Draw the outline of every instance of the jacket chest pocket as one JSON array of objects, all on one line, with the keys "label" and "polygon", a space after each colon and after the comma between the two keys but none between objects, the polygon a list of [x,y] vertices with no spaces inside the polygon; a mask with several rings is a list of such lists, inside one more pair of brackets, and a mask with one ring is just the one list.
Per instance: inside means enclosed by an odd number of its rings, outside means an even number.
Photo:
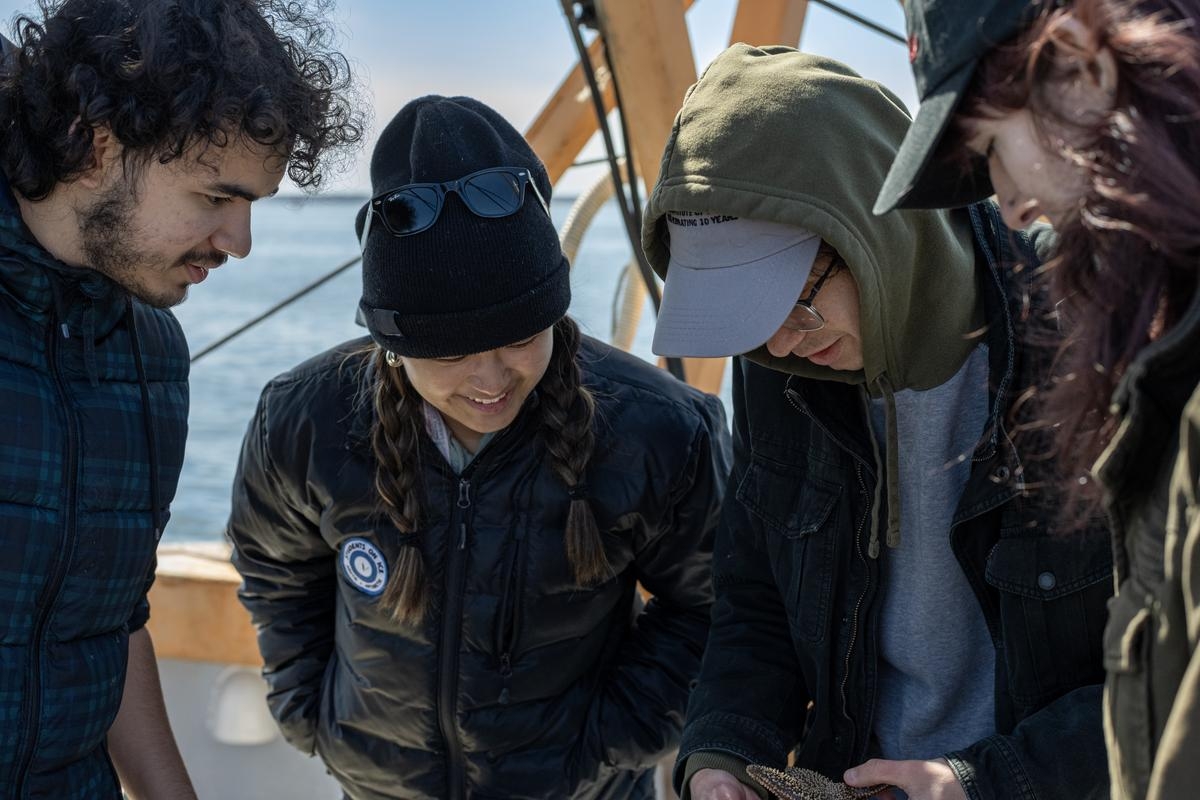
[{"label": "jacket chest pocket", "polygon": [[1107,673],[1104,701],[1105,728],[1113,779],[1120,784],[1120,797],[1142,797],[1146,795],[1153,757],[1155,734],[1152,722],[1152,695],[1150,681],[1151,646],[1155,627],[1152,611],[1145,603],[1146,593],[1133,581],[1126,581],[1110,603],[1110,618],[1104,634],[1104,663]]},{"label": "jacket chest pocket", "polygon": [[838,485],[812,478],[793,465],[787,465],[755,454],[752,458],[735,495],[748,511],[761,521],[766,548],[794,635],[804,641],[816,644],[824,640],[827,632],[836,543],[835,512],[841,489]]},{"label": "jacket chest pocket", "polygon": [[1009,692],[1023,715],[1076,687],[1103,681],[1101,650],[1107,603],[1112,591],[1110,539],[1106,536],[1043,536],[1002,538],[991,550],[985,568],[985,580],[998,591],[1000,617],[999,622]]}]

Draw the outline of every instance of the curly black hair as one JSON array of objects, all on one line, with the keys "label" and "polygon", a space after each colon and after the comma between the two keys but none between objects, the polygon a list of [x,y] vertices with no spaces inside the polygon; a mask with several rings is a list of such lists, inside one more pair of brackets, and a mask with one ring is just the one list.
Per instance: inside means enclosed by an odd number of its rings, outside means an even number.
[{"label": "curly black hair", "polygon": [[288,154],[288,174],[299,186],[316,188],[332,155],[360,142],[365,121],[355,109],[354,88],[347,59],[332,47],[333,34],[328,18],[332,0],[39,0],[42,20],[20,15],[14,25],[16,43],[0,82],[0,163],[13,189],[32,201],[45,198],[58,183],[70,181],[86,169],[92,157],[92,129],[106,125],[123,145],[126,160],[171,162],[198,144],[221,147],[240,139]]}]

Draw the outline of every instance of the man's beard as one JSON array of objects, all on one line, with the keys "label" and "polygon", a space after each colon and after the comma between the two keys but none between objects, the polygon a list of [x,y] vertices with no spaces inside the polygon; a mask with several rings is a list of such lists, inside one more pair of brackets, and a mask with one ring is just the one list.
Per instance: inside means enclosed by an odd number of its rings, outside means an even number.
[{"label": "man's beard", "polygon": [[160,255],[140,249],[136,243],[144,236],[133,221],[138,201],[131,181],[123,181],[100,195],[90,207],[77,212],[81,235],[81,245],[86,265],[107,276],[130,294],[148,305],[159,308],[167,308],[181,303],[187,296],[187,285],[182,283],[176,287],[155,289],[152,282],[155,278],[163,278],[171,269],[190,263],[219,265],[225,261],[225,254],[200,250],[188,252],[172,263],[167,263]]}]

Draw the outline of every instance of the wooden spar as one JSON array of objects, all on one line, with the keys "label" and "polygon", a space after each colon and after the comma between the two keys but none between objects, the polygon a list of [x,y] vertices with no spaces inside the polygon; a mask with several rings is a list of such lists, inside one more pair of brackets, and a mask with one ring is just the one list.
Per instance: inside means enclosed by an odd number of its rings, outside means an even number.
[{"label": "wooden spar", "polygon": [[[636,164],[647,188],[653,187],[657,179],[659,163],[677,111],[687,90],[696,80],[696,70],[683,10],[679,5],[651,0],[596,0],[597,15],[607,47],[610,63],[622,90],[622,99]],[[719,392],[725,361],[716,359],[683,359],[686,381],[704,392]]]},{"label": "wooden spar", "polygon": [[[598,130],[596,115],[593,109],[589,89],[581,67],[577,64],[563,81],[526,132],[525,137],[546,167],[551,184],[556,183],[574,161],[585,145]],[[598,38],[587,48],[591,61],[597,68],[597,81],[601,89],[605,110],[610,111],[616,105],[607,70],[602,68],[603,44]]]},{"label": "wooden spar", "polygon": [[808,0],[740,0],[733,24],[730,43],[742,42],[756,46],[777,44],[798,47],[807,11]]},{"label": "wooden spar", "polygon": [[[546,166],[551,182],[556,184],[599,128],[582,67],[577,63],[555,90],[525,133],[525,137]],[[591,63],[595,65],[606,111],[611,111],[616,105],[603,55],[604,51],[603,43],[598,37],[588,48]],[[684,12],[693,5],[694,0],[679,0]]]},{"label": "wooden spar", "polygon": [[[622,89],[622,98],[637,166],[647,188],[655,185],[659,164],[677,112],[688,88],[696,81],[697,73],[683,10],[673,4],[644,0],[596,0],[597,15],[607,45],[611,66]],[[730,41],[746,41],[756,44],[799,44],[807,8],[807,0],[740,0]],[[686,381],[706,392],[718,393],[726,363],[725,359],[683,359]]]}]

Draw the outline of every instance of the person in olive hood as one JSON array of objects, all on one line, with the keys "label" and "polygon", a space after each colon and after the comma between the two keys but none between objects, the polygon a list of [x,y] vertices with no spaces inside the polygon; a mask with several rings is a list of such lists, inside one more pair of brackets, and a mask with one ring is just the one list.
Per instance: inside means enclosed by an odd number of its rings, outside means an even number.
[{"label": "person in olive hood", "polygon": [[[570,272],[545,202],[551,192],[545,169],[519,133],[494,111],[476,100],[433,96],[407,104],[382,133],[370,166],[375,195],[357,219],[364,250],[362,316],[371,334],[321,354],[268,383],[246,436],[228,525],[245,602],[258,626],[271,708],[286,738],[301,751],[321,757],[349,798],[609,798],[654,798],[653,766],[678,744],[690,683],[697,674],[709,619],[711,542],[727,473],[729,444],[721,405],[656,368],[583,335],[567,314]],[[639,612],[638,582],[654,596]]]},{"label": "person in olive hood", "polygon": [[744,770],[749,763],[782,768],[788,761],[857,787],[891,783],[916,800],[955,798],[1100,797],[1107,793],[1100,711],[1100,634],[1111,589],[1110,541],[1101,526],[1071,537],[1057,536],[1053,494],[1037,489],[1055,469],[1033,438],[1012,438],[1023,418],[1021,397],[1047,366],[1026,343],[1031,334],[1054,338],[1050,307],[1029,289],[1037,255],[1030,238],[1007,231],[990,202],[955,212],[905,212],[874,218],[870,205],[910,121],[895,95],[836,62],[790,50],[737,45],[716,59],[685,98],[643,221],[643,243],[653,266],[666,280],[654,350],[676,356],[734,356],[734,467],[715,544],[713,624],[677,763],[676,783],[695,800],[766,797]]}]

